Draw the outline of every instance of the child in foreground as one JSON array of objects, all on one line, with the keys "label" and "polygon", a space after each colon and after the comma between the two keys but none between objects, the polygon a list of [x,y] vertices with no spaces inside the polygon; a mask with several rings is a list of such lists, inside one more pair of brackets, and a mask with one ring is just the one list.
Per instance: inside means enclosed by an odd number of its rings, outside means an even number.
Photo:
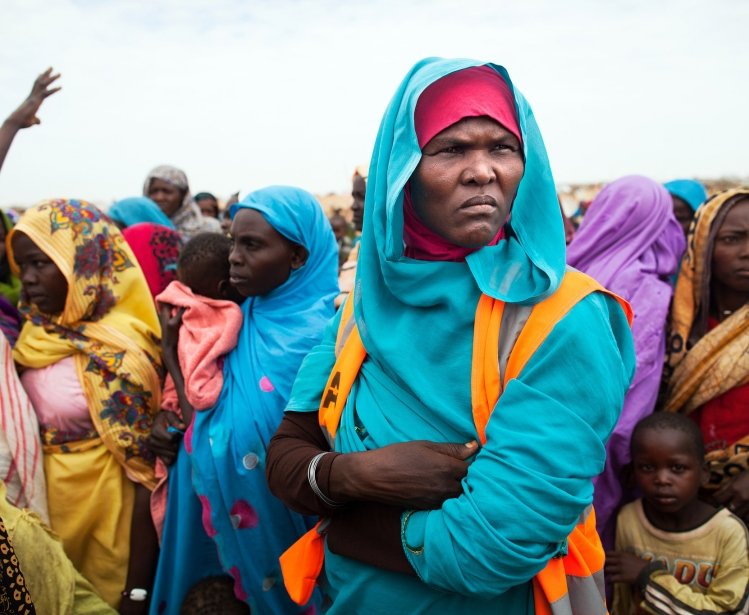
[{"label": "child in foreground", "polygon": [[699,488],[707,479],[703,442],[698,426],[683,415],[659,412],[639,421],[632,435],[631,454],[635,480],[644,497],[625,506],[618,515],[615,552],[608,553],[605,574],[615,585],[612,615],[629,615],[641,613],[745,613],[749,594],[749,553],[747,531],[742,522],[727,509],[717,508],[698,499]]}]

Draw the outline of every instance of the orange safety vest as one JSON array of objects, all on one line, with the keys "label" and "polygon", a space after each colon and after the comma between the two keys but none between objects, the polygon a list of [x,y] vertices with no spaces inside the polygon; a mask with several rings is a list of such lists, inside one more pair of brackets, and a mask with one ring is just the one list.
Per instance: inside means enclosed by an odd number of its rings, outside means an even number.
[{"label": "orange safety vest", "polygon": [[[478,438],[483,445],[486,440],[485,429],[492,412],[508,382],[519,375],[523,368],[557,323],[580,301],[592,292],[603,292],[614,298],[623,308],[631,326],[633,312],[627,302],[604,288],[590,277],[575,270],[567,270],[558,291],[529,309],[527,321],[520,320],[510,338],[517,336],[504,366],[501,354],[500,335],[505,303],[485,295],[480,297],[475,318],[471,387],[473,416]],[[605,554],[596,529],[594,509],[590,504],[583,513],[567,540],[567,555],[551,558],[546,567],[533,578],[535,613],[542,615],[606,615],[603,573]],[[348,395],[367,354],[353,318],[353,303],[350,299],[345,302],[336,342],[336,361],[323,393],[319,413],[320,427],[333,445]],[[280,559],[285,585],[290,597],[298,604],[305,604],[310,598],[323,565],[325,520],[322,520],[283,554]]]}]

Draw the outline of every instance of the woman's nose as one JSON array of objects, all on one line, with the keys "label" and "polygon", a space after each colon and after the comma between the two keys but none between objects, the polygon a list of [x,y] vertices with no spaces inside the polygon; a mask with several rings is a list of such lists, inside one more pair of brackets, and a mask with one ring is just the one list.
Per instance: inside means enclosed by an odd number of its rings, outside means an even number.
[{"label": "woman's nose", "polygon": [[20,279],[23,285],[27,285],[32,284],[36,282],[36,275],[33,268],[28,266],[24,267],[21,267],[20,275]]},{"label": "woman's nose", "polygon": [[466,181],[482,185],[490,183],[496,179],[496,174],[489,153],[484,151],[474,151],[469,154],[468,159],[468,163],[464,175]]}]

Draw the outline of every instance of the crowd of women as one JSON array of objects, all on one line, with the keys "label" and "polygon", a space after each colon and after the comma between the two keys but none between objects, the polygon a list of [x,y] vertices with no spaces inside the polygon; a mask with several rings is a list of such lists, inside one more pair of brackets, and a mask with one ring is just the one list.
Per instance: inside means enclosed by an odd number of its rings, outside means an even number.
[{"label": "crowd of women", "polygon": [[[43,200],[15,220],[2,214],[0,262],[0,479],[0,613],[550,613],[606,614],[605,551],[613,551],[618,510],[640,495],[627,478],[634,425],[655,412],[686,414],[697,424],[705,442],[709,474],[700,497],[749,519],[749,188],[710,195],[693,179],[660,184],[644,176],[627,176],[610,183],[592,200],[578,229],[563,216],[540,131],[530,106],[502,66],[467,60],[426,59],[409,70],[383,115],[369,167],[357,167],[352,183],[354,242],[344,241],[345,220],[328,220],[315,198],[300,188],[273,185],[232,200],[220,222],[218,200],[207,192],[192,196],[185,173],[171,166],[158,166],[146,176],[141,195],[117,201],[105,212],[83,199]],[[0,128],[0,166],[18,130],[38,123],[37,111],[59,77],[48,70],[37,79],[31,94]],[[743,612],[749,591],[734,600],[708,612]]]}]

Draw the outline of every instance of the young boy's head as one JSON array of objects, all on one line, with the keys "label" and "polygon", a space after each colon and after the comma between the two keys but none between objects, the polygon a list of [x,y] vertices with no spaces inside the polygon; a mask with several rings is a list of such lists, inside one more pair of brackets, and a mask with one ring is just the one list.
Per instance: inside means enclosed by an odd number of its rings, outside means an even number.
[{"label": "young boy's head", "polygon": [[642,420],[637,424],[633,432],[630,445],[633,470],[635,479],[649,505],[657,511],[665,513],[675,513],[696,501],[700,487],[707,478],[707,472],[704,462],[704,446],[701,433],[696,423],[683,415],[665,412],[657,412]]},{"label": "young boy's head", "polygon": [[181,251],[177,266],[177,279],[191,289],[194,294],[214,299],[229,300],[239,303],[244,299],[238,295],[229,282],[229,256],[231,248],[231,240],[224,235],[216,233],[201,233],[190,239]]}]

